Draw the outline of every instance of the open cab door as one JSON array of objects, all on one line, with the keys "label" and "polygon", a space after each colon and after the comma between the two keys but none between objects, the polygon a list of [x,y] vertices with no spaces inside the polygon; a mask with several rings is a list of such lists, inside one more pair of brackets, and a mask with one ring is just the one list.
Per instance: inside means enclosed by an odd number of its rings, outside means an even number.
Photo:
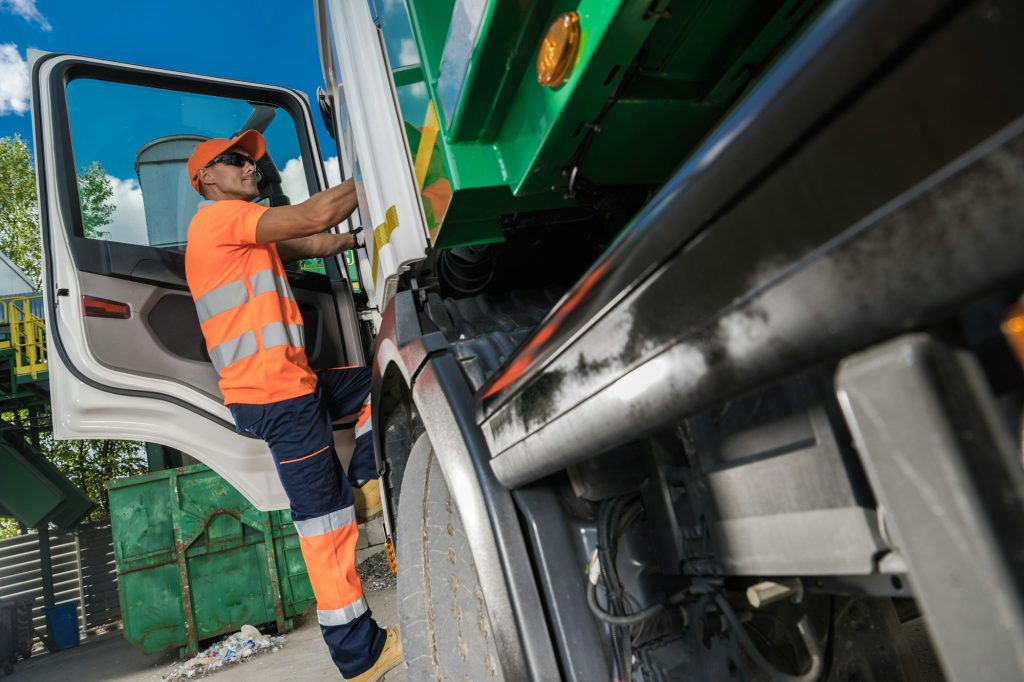
[{"label": "open cab door", "polygon": [[[184,275],[184,253],[188,226],[201,198],[189,185],[185,163],[196,143],[212,137],[229,137],[249,128],[262,131],[269,151],[261,162],[260,201],[269,205],[296,204],[327,185],[308,104],[300,93],[284,88],[165,71],[67,55],[32,54],[34,143],[44,252],[44,285],[54,436],[61,439],[108,438],[141,440],[174,447],[209,465],[263,511],[289,506],[264,442],[238,435],[219,391]],[[306,346],[313,369],[364,363],[356,313],[343,261],[338,257],[285,265],[305,323]]]}]

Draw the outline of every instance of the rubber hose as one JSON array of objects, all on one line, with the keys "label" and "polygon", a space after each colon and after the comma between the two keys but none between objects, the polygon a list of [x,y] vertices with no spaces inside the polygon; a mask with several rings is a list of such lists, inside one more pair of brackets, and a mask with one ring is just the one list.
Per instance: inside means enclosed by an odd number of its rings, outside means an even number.
[{"label": "rubber hose", "polygon": [[655,604],[635,613],[619,616],[611,614],[603,610],[597,602],[596,597],[596,585],[588,582],[587,599],[590,608],[594,615],[604,622],[614,626],[624,627],[637,624],[664,610],[665,606],[662,604]]},{"label": "rubber hose", "polygon": [[812,632],[806,616],[802,617],[796,625],[810,656],[811,662],[809,669],[801,674],[789,674],[779,670],[765,659],[740,623],[732,607],[722,593],[716,593],[713,598],[747,654],[761,670],[773,680],[780,682],[812,682],[818,679],[822,670],[822,657],[818,643]]}]

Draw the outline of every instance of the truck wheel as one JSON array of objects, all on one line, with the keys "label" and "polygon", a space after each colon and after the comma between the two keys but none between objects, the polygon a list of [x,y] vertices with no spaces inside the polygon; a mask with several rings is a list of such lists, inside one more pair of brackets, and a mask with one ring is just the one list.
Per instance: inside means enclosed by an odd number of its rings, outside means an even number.
[{"label": "truck wheel", "polygon": [[410,451],[402,484],[402,499],[398,510],[397,533],[398,593],[402,638],[409,680],[503,680],[486,608],[462,522],[427,435],[423,433]]}]

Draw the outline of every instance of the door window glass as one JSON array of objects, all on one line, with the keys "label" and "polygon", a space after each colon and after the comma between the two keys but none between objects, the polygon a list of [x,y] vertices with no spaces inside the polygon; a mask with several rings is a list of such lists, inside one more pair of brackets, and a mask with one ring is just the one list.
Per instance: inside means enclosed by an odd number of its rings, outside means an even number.
[{"label": "door window glass", "polygon": [[230,137],[248,128],[261,131],[267,142],[267,155],[261,163],[260,202],[269,205],[296,204],[310,196],[309,174],[303,162],[296,125],[289,112],[271,104],[79,77],[67,86],[67,105],[81,210],[80,237],[179,250],[184,250],[188,226],[202,198],[192,189],[187,173],[187,160],[197,143],[213,137]]}]

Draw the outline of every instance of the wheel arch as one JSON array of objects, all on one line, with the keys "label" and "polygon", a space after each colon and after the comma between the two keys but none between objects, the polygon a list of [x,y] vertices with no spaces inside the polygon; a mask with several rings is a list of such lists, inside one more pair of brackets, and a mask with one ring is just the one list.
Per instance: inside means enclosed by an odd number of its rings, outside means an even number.
[{"label": "wheel arch", "polygon": [[498,483],[491,470],[489,450],[475,419],[475,400],[457,360],[448,351],[448,345],[441,333],[422,334],[413,292],[399,292],[385,309],[374,355],[372,388],[375,449],[379,467],[398,464],[397,458],[407,458],[416,439],[405,449],[386,451],[386,425],[396,412],[412,408],[433,446],[438,465],[453,496],[464,525],[489,616],[503,671],[509,679],[556,679],[560,674],[525,540],[511,494]]}]

